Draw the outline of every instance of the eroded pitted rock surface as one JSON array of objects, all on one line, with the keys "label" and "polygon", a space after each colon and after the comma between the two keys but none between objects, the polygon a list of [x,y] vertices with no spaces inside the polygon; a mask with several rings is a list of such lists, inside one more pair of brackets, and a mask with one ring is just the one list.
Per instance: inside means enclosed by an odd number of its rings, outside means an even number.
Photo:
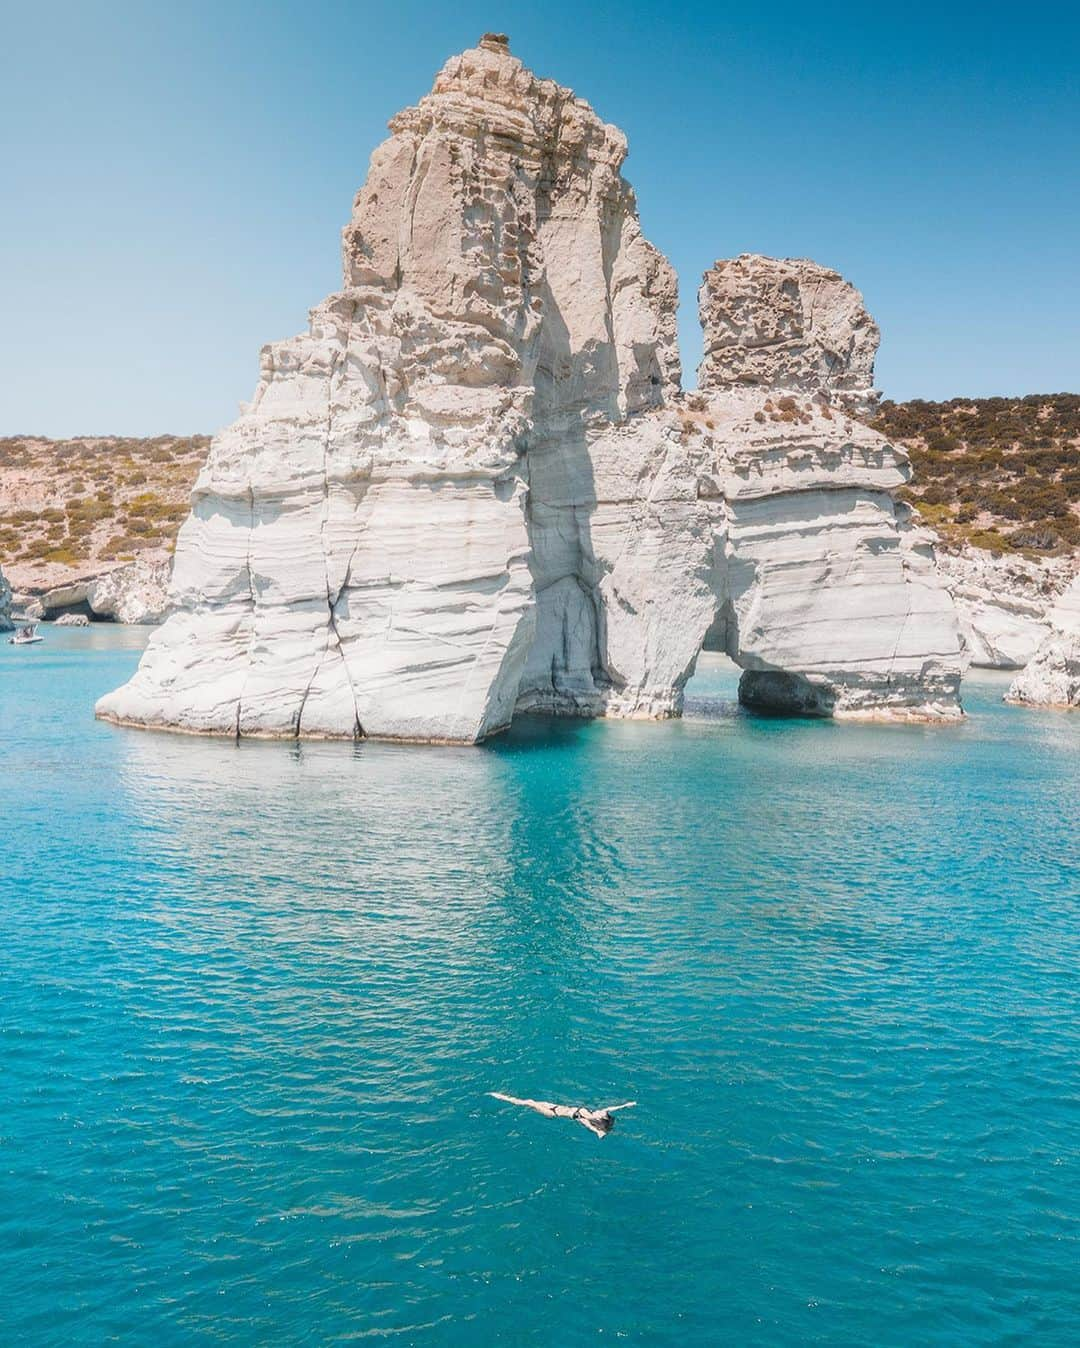
[{"label": "eroded pitted rock surface", "polygon": [[[150,644],[134,680],[99,703],[99,714],[121,721],[219,733],[337,735],[473,742],[506,725],[517,708],[586,715],[662,716],[679,713],[682,687],[709,632],[752,668],[811,683],[823,709],[936,713],[948,698],[948,599],[934,585],[917,546],[905,546],[888,491],[904,478],[903,456],[842,413],[835,399],[863,396],[866,321],[845,345],[836,319],[828,329],[837,358],[825,373],[802,360],[799,410],[772,404],[763,388],[682,398],[675,336],[676,276],[641,233],[632,192],[621,175],[626,140],[569,91],[529,73],[495,34],[447,63],[427,98],[394,118],[344,232],[344,288],[312,311],[310,333],[263,349],[261,383],[241,418],[214,441],[178,543],[171,596],[180,607]],[[705,316],[709,335],[723,307],[715,296]],[[766,631],[771,614],[784,621],[782,638]]]},{"label": "eroded pitted rock surface", "polygon": [[698,299],[705,333],[705,352],[698,379],[702,387],[717,390],[746,386],[806,392],[826,391],[837,404],[860,416],[870,415],[880,395],[873,389],[873,368],[880,337],[878,327],[867,311],[861,294],[837,272],[806,259],[779,259],[744,253],[735,259],[718,261],[705,275]]}]

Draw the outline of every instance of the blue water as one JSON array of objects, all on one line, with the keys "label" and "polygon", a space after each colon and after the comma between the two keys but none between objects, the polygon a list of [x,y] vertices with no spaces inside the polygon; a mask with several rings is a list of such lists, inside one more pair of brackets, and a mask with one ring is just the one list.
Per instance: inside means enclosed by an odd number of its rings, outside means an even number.
[{"label": "blue water", "polygon": [[[134,668],[141,633],[52,629],[37,649],[0,648],[0,1340],[20,1344],[321,1344],[384,1337],[411,1344],[910,1344],[1075,1343],[1080,1321],[1080,717],[1004,708],[1000,681],[968,688],[969,722],[949,730],[756,720],[733,707],[735,675],[723,668],[696,680],[711,717],[666,724],[528,722],[483,750],[218,742],[117,730],[91,720],[92,701]],[[606,1139],[486,1099],[492,1089],[574,1102],[639,1101]]]}]

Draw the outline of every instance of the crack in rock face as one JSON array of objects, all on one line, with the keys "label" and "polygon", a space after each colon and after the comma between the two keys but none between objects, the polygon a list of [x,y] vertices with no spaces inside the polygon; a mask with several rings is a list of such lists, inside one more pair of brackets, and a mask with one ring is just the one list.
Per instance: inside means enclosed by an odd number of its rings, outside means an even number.
[{"label": "crack in rock face", "polygon": [[853,287],[817,264],[742,257],[708,272],[700,299],[707,344],[699,394],[682,395],[676,335],[677,279],[668,261],[642,236],[634,195],[621,173],[627,142],[570,91],[525,69],[502,34],[488,34],[441,70],[430,94],[392,119],[343,234],[343,289],[312,309],[307,333],[263,348],[258,388],[236,422],[213,440],[178,541],[170,597],[175,610],[152,640],[132,681],[99,701],[97,715],[123,723],[229,735],[357,737],[473,744],[507,726],[517,709],[586,716],[666,717],[681,712],[682,690],[707,639],[753,672],[747,699],[821,715],[957,716],[960,647],[952,602],[935,575],[928,536],[910,528],[891,493],[909,477],[906,456],[855,418],[870,405],[877,330]]}]

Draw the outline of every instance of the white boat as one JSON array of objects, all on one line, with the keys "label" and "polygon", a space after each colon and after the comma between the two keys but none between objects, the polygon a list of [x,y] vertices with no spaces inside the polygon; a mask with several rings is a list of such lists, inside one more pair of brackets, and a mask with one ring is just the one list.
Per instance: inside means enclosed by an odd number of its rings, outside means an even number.
[{"label": "white boat", "polygon": [[45,639],[37,632],[37,622],[23,625],[9,638],[9,644],[20,645],[32,644],[41,642]]}]

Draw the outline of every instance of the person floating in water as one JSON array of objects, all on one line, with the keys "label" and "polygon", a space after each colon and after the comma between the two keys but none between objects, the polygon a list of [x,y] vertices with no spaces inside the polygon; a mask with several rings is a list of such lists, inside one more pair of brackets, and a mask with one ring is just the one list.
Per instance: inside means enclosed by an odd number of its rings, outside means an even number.
[{"label": "person floating in water", "polygon": [[495,1092],[488,1092],[491,1097],[509,1103],[529,1108],[549,1118],[567,1118],[578,1122],[599,1137],[603,1137],[614,1127],[615,1121],[613,1115],[616,1111],[636,1106],[637,1102],[633,1101],[598,1109],[589,1109],[582,1106],[574,1107],[529,1099],[522,1099]]}]

